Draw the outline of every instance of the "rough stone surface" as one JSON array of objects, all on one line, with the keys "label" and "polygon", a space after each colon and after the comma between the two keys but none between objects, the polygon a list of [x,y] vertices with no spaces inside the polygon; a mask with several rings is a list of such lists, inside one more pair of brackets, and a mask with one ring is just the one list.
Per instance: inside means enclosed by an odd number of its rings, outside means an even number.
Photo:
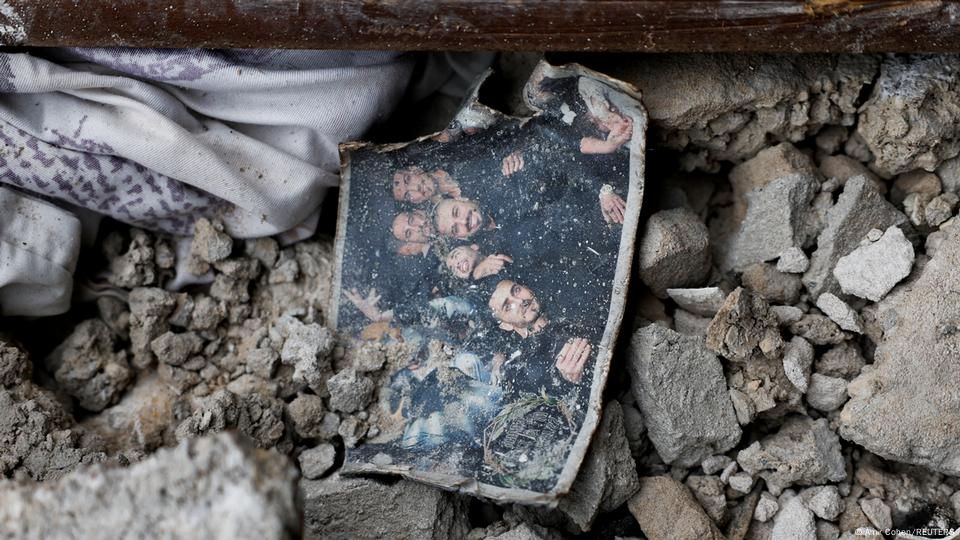
[{"label": "rough stone surface", "polygon": [[878,58],[867,55],[758,55],[667,54],[636,57],[629,62],[615,61],[601,66],[604,72],[632,83],[643,91],[644,100],[654,132],[666,146],[683,151],[685,168],[716,169],[720,160],[738,162],[752,157],[772,140],[799,141],[826,125],[853,126],[861,89],[872,81],[878,68]]},{"label": "rough stone surface", "polygon": [[919,168],[932,171],[943,161],[955,157],[960,151],[960,139],[955,128],[960,119],[960,110],[955,105],[960,87],[960,59],[954,55],[909,55],[887,57],[881,65],[880,73],[870,97],[860,111],[857,131],[875,157],[873,166],[884,174],[893,175]]},{"label": "rough stone surface", "polygon": [[711,261],[708,232],[706,227],[696,213],[684,208],[659,211],[649,218],[638,249],[639,273],[644,283],[659,297],[665,297],[667,289],[701,285],[709,273]]},{"label": "rough stone surface", "polygon": [[709,317],[713,317],[722,306],[727,296],[722,289],[715,287],[707,287],[703,288],[671,288],[666,290],[667,295],[683,309],[695,314]]},{"label": "rough stone surface", "polygon": [[725,486],[722,480],[716,476],[691,475],[686,479],[685,484],[689,489],[711,519],[718,525],[724,523],[727,517],[727,503],[725,495]]},{"label": "rough stone surface", "polygon": [[[188,418],[183,421],[176,429],[176,437],[178,441],[231,429],[236,430],[249,437],[261,448],[270,448],[278,445],[284,435],[285,429],[282,417],[282,405],[278,400],[255,394],[239,396],[223,388],[204,400],[203,404]],[[289,445],[280,445],[280,449],[284,450]]]},{"label": "rough stone surface", "polygon": [[280,320],[278,331],[284,341],[280,354],[281,363],[294,366],[293,381],[310,387],[318,395],[326,396],[328,391],[327,385],[323,380],[330,375],[329,355],[333,348],[334,343],[333,336],[330,330],[315,323],[304,323],[292,317],[285,316]]},{"label": "rough stone surface", "polygon": [[332,444],[324,443],[316,447],[308,449],[302,452],[298,458],[301,472],[303,477],[311,480],[320,478],[332,468],[335,462],[336,454],[336,450]]},{"label": "rough stone surface", "polygon": [[768,492],[762,492],[754,513],[754,518],[760,522],[767,522],[776,515],[779,510],[779,504],[777,498]]},{"label": "rough stone surface", "polygon": [[354,412],[362,409],[371,401],[375,387],[371,379],[358,374],[354,369],[348,367],[327,380],[327,385],[330,395],[330,405],[331,409],[342,412]]},{"label": "rough stone surface", "polygon": [[776,270],[786,273],[797,274],[802,274],[809,268],[809,260],[803,250],[797,247],[790,247],[781,252],[778,257],[776,265]]},{"label": "rough stone surface", "polygon": [[783,357],[783,363],[785,375],[796,388],[801,392],[807,392],[810,382],[811,370],[815,352],[812,345],[805,339],[797,336],[791,339],[785,349]]},{"label": "rough stone surface", "polygon": [[91,467],[76,471],[56,482],[33,484],[0,481],[0,536],[31,538],[203,538],[282,539],[296,536],[299,530],[299,518],[296,503],[296,473],[286,458],[278,454],[249,448],[229,435],[220,436],[186,442],[175,448],[161,450],[151,457],[128,468]]},{"label": "rough stone surface", "polygon": [[628,501],[629,510],[639,524],[645,536],[651,540],[671,539],[684,540],[718,540],[724,537],[687,488],[669,476],[641,477],[639,492]]},{"label": "rough stone surface", "polygon": [[798,301],[802,287],[799,276],[782,272],[773,265],[768,263],[756,263],[747,267],[741,276],[743,286],[762,296],[768,303],[783,304],[793,304]]},{"label": "rough stone surface", "polygon": [[126,350],[115,351],[115,338],[107,325],[99,319],[90,319],[79,324],[67,339],[45,361],[48,370],[54,373],[55,379],[68,394],[76,398],[81,407],[90,411],[100,411],[119,400],[122,393],[133,379],[133,372],[128,364]]},{"label": "rough stone surface", "polygon": [[861,499],[859,502],[861,509],[873,525],[879,530],[891,529],[892,525],[891,509],[880,499],[875,497]]},{"label": "rough stone surface", "polygon": [[960,357],[956,352],[960,346],[960,305],[952,291],[960,280],[960,233],[952,231],[943,246],[925,266],[917,279],[897,288],[881,302],[878,319],[883,322],[883,336],[874,354],[874,370],[864,370],[848,387],[851,398],[840,415],[840,432],[842,436],[885,458],[916,464],[949,474],[960,475],[960,394],[954,390],[960,386]]},{"label": "rough stone surface", "polygon": [[770,490],[776,493],[775,489],[782,489],[792,484],[811,485],[840,481],[846,478],[846,474],[843,457],[840,451],[839,437],[830,429],[825,419],[813,420],[807,417],[793,416],[786,420],[779,431],[751,445],[738,453],[737,461],[744,470],[765,479]]},{"label": "rough stone surface", "polygon": [[832,293],[826,292],[818,297],[816,303],[817,307],[843,330],[859,333],[863,333],[862,322],[858,313],[851,308],[848,304]]},{"label": "rough stone surface", "polygon": [[896,226],[890,226],[877,241],[859,247],[837,261],[833,274],[844,293],[878,302],[898,283],[909,275],[914,262],[914,250],[912,245],[905,237],[901,229]]},{"label": "rough stone surface", "polygon": [[788,248],[807,245],[812,228],[810,208],[820,183],[819,173],[810,159],[787,142],[759,152],[755,157],[733,169],[729,176],[734,188],[735,203],[727,223],[718,222],[713,245],[714,255],[722,270],[742,270],[751,264],[773,260]]},{"label": "rough stone surface", "polygon": [[882,195],[887,192],[887,185],[882,181],[868,168],[860,162],[846,155],[841,155],[827,156],[821,160],[819,167],[821,174],[828,180],[836,180],[838,185],[842,186],[850,179],[859,176],[864,176]]},{"label": "rough stone surface", "polygon": [[810,385],[806,395],[807,403],[813,408],[823,412],[830,412],[836,410],[846,402],[847,398],[847,382],[845,379],[826,376],[819,373],[814,373],[810,380]]},{"label": "rough stone surface", "polygon": [[737,288],[728,297],[709,325],[706,340],[707,347],[728,359],[734,361],[746,361],[757,351],[768,359],[778,356],[783,344],[776,318],[770,311],[767,303],[760,297],[742,288]]},{"label": "rough stone surface", "polygon": [[210,221],[201,217],[195,221],[194,239],[191,245],[191,252],[190,269],[192,273],[199,275],[209,271],[210,263],[221,261],[230,256],[233,248],[233,239],[225,233],[222,223]]},{"label": "rough stone surface", "polygon": [[696,315],[681,309],[674,311],[674,326],[677,332],[686,335],[705,339],[711,318]]},{"label": "rough stone surface", "polygon": [[795,496],[784,504],[774,519],[774,523],[770,539],[785,540],[810,540],[816,538],[816,525],[814,513],[804,505],[799,496]]},{"label": "rough stone surface", "polygon": [[342,477],[335,473],[321,480],[302,480],[300,484],[304,507],[304,538],[311,539],[341,538],[360,539],[403,538],[443,539],[463,537],[469,529],[466,519],[466,499],[418,483],[402,480],[386,484],[371,479]]},{"label": "rough stone surface", "polygon": [[288,404],[287,409],[287,414],[291,421],[293,429],[298,436],[302,438],[311,438],[322,437],[325,432],[323,421],[325,410],[323,399],[318,396],[311,394],[301,394]]},{"label": "rough stone surface", "polygon": [[604,409],[602,420],[596,431],[588,453],[568,494],[561,499],[558,508],[572,520],[583,531],[589,531],[598,513],[611,511],[623,505],[639,488],[636,466],[631,455],[624,428],[622,408],[618,402],[612,400]]},{"label": "rough stone surface", "polygon": [[815,359],[814,370],[818,373],[825,376],[842,378],[848,380],[858,375],[865,364],[865,361],[861,353],[859,348],[855,343],[845,342],[830,349]]},{"label": "rough stone surface", "polygon": [[839,516],[843,509],[843,501],[836,486],[828,485],[830,486],[817,486],[808,488],[801,491],[798,496],[806,507],[810,509],[818,518],[828,520],[834,520]]},{"label": "rough stone surface", "polygon": [[629,366],[633,392],[644,418],[649,437],[663,461],[683,466],[694,466],[710,455],[730,450],[739,440],[741,433],[725,383],[720,362],[698,339],[684,336],[656,325],[651,325],[637,331],[632,338]]},{"label": "rough stone surface", "polygon": [[19,383],[24,380],[29,379],[32,371],[31,364],[26,354],[19,348],[5,341],[0,340],[0,388],[14,385]]},{"label": "rough stone surface", "polygon": [[813,297],[817,297],[823,292],[838,292],[838,286],[832,272],[838,260],[858,247],[860,242],[870,230],[876,228],[884,230],[891,226],[903,224],[907,218],[893,206],[862,176],[848,180],[836,204],[827,213],[825,226],[817,238],[817,248],[813,253],[810,260],[810,267],[803,276],[803,283]]},{"label": "rough stone surface", "polygon": [[804,338],[815,345],[833,345],[841,343],[845,341],[847,336],[834,322],[824,315],[811,313],[805,315],[795,322],[790,324],[788,327],[791,333]]}]

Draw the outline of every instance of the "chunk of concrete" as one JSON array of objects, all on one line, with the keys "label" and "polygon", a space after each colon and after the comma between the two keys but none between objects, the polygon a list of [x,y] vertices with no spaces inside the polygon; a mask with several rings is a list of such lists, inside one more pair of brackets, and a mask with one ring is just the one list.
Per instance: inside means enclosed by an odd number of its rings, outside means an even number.
[{"label": "chunk of concrete", "polygon": [[756,263],[747,267],[741,276],[743,286],[762,296],[767,302],[775,304],[793,304],[798,302],[802,286],[799,276],[782,272],[774,265],[767,263]]},{"label": "chunk of concrete", "polygon": [[650,325],[637,331],[631,341],[629,368],[633,393],[645,420],[648,435],[664,462],[685,467],[695,466],[708,456],[729,450],[739,441],[741,433],[726,386],[720,361],[698,339],[685,336],[656,325]]},{"label": "chunk of concrete", "polygon": [[375,480],[355,477],[347,478],[335,473],[321,480],[301,480],[300,485],[303,501],[304,539],[345,538],[358,539],[405,538],[442,539],[463,537],[469,529],[465,499],[429,486],[405,480],[383,483]]},{"label": "chunk of concrete", "polygon": [[766,480],[769,489],[775,493],[793,484],[814,485],[840,481],[846,478],[845,466],[838,436],[830,429],[826,419],[813,420],[809,417],[793,416],[785,421],[780,430],[738,452],[737,461],[744,470],[754,475],[758,475]]},{"label": "chunk of concrete", "polygon": [[914,261],[914,249],[898,226],[890,226],[877,241],[856,248],[849,254],[838,259],[833,274],[843,293],[878,302],[898,283],[910,274]]},{"label": "chunk of concrete", "polygon": [[848,380],[858,375],[865,364],[866,363],[861,353],[859,347],[854,343],[846,342],[833,347],[815,359],[814,370],[821,375],[842,378]]},{"label": "chunk of concrete", "polygon": [[826,225],[817,238],[817,248],[811,256],[810,267],[801,279],[813,298],[817,297],[823,292],[839,292],[839,287],[832,273],[839,259],[853,251],[870,230],[876,228],[884,230],[891,226],[904,224],[907,220],[906,216],[889,203],[864,177],[857,177],[848,181],[836,204],[827,212]]},{"label": "chunk of concrete", "polygon": [[697,214],[686,208],[676,208],[655,213],[648,220],[638,250],[639,275],[645,284],[659,297],[666,297],[666,289],[701,285],[710,272],[711,258],[709,247],[709,235],[706,227]]},{"label": "chunk of concrete", "polygon": [[786,376],[795,387],[801,392],[807,392],[809,386],[812,366],[815,352],[812,345],[805,339],[796,335],[787,345],[783,357],[783,362],[784,372]]},{"label": "chunk of concrete", "polygon": [[335,448],[330,443],[324,443],[315,447],[303,451],[298,458],[302,475],[308,479],[316,479],[321,477],[332,468],[335,462],[336,454]]},{"label": "chunk of concrete", "polygon": [[695,314],[707,317],[713,317],[722,306],[727,296],[723,290],[717,287],[707,287],[703,288],[670,288],[666,290],[667,295],[683,309]]},{"label": "chunk of concrete", "polygon": [[718,162],[740,162],[753,156],[774,140],[801,141],[824,125],[853,125],[861,90],[875,78],[879,61],[869,55],[806,55],[802,56],[745,54],[664,54],[631,56],[630,61],[613,61],[602,66],[604,72],[632,83],[642,90],[651,123],[664,133],[665,145],[683,152],[682,163],[688,168],[714,169]]},{"label": "chunk of concrete", "polygon": [[864,165],[860,162],[848,156],[840,154],[826,157],[821,160],[819,169],[824,178],[828,180],[835,179],[841,187],[850,179],[859,176],[865,177],[881,194],[885,194],[887,190],[886,184]]},{"label": "chunk of concrete", "polygon": [[830,521],[835,520],[840,514],[844,508],[842,499],[836,486],[830,485],[825,486],[816,486],[805,489],[800,492],[798,496],[806,507],[810,509],[818,518]]},{"label": "chunk of concrete", "polygon": [[822,412],[830,412],[836,410],[846,402],[847,398],[847,382],[845,379],[826,376],[815,372],[810,379],[810,385],[806,395],[807,403],[812,407]]},{"label": "chunk of concrete", "polygon": [[716,476],[691,475],[686,478],[685,484],[689,489],[708,515],[718,526],[724,523],[727,517],[727,503],[725,495],[725,486],[722,480]]},{"label": "chunk of concrete", "polygon": [[960,118],[960,111],[955,107],[960,89],[960,58],[953,55],[906,55],[885,58],[871,96],[860,110],[857,131],[875,157],[872,167],[886,175],[898,174],[915,169],[933,170],[945,160],[955,157],[960,153],[960,136],[956,128]]},{"label": "chunk of concrete", "polygon": [[118,401],[134,377],[128,363],[126,350],[115,351],[115,338],[107,325],[99,319],[89,319],[78,324],[69,337],[52,352],[45,361],[47,368],[54,373],[55,379],[68,394],[76,398],[81,407],[90,411],[100,411]]},{"label": "chunk of concrete", "polygon": [[734,188],[734,205],[728,223],[722,226],[714,246],[714,256],[722,270],[742,270],[751,264],[773,260],[790,247],[807,245],[812,226],[810,206],[819,188],[820,180],[818,170],[809,158],[787,142],[761,151],[753,158],[735,167],[729,175]]},{"label": "chunk of concrete", "polygon": [[176,448],[162,449],[152,456],[127,468],[113,468],[97,465],[78,470],[55,482],[32,484],[0,481],[0,537],[65,538],[116,538],[127,537],[281,539],[297,536],[300,528],[296,497],[296,472],[287,458],[277,453],[258,450],[245,445],[231,435],[223,435],[184,442]]},{"label": "chunk of concrete", "polygon": [[804,505],[799,496],[795,496],[784,504],[774,519],[774,524],[770,538],[778,540],[808,540],[816,538],[816,522],[814,513]]},{"label": "chunk of concrete", "polygon": [[709,325],[706,340],[707,347],[722,356],[732,361],[745,361],[757,352],[768,358],[778,357],[783,344],[776,317],[770,310],[768,304],[760,297],[742,288],[737,288],[728,297]]},{"label": "chunk of concrete", "polygon": [[669,476],[641,477],[639,492],[628,501],[628,508],[639,524],[645,536],[651,540],[719,540],[724,537],[687,488]]},{"label": "chunk of concrete", "polygon": [[604,409],[602,420],[595,433],[588,453],[581,466],[576,479],[569,492],[560,501],[558,507],[568,517],[583,531],[589,531],[598,513],[612,511],[624,504],[639,488],[636,466],[632,457],[624,429],[622,408],[617,401],[611,401]]},{"label": "chunk of concrete", "polygon": [[863,333],[862,322],[858,313],[851,308],[848,304],[832,293],[824,292],[817,299],[816,306],[843,330],[859,333]]},{"label": "chunk of concrete", "polygon": [[786,249],[779,254],[776,265],[776,270],[786,273],[797,274],[803,274],[809,267],[809,260],[803,250],[795,246]]},{"label": "chunk of concrete", "polygon": [[840,414],[840,435],[887,459],[919,465],[951,475],[960,475],[960,393],[955,391],[960,385],[960,311],[954,284],[960,283],[960,232],[954,230],[949,233],[943,245],[927,263],[917,278],[897,288],[879,304],[878,320],[882,322],[884,332],[874,354],[874,369],[864,370],[848,387],[851,397]]}]

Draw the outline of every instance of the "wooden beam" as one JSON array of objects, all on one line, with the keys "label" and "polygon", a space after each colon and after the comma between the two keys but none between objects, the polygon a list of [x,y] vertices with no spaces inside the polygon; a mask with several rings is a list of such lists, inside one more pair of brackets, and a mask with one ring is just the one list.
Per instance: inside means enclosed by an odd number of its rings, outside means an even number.
[{"label": "wooden beam", "polygon": [[960,5],[951,1],[841,1],[835,0],[725,1],[542,0],[181,0],[0,0],[0,43],[8,45],[51,46],[93,46],[443,50],[643,51],[648,52],[931,52],[960,51]]}]

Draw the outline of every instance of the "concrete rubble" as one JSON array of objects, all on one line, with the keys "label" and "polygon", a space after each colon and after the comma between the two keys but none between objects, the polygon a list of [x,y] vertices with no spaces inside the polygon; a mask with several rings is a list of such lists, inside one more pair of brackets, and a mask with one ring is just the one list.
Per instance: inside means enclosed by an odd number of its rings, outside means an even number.
[{"label": "concrete rubble", "polygon": [[706,278],[710,270],[711,259],[707,229],[696,213],[683,207],[659,212],[649,218],[638,248],[639,275],[645,284],[659,297],[667,296],[667,289],[687,287],[700,285]]},{"label": "concrete rubble", "polygon": [[283,539],[293,537],[299,530],[295,470],[286,458],[278,453],[256,450],[227,435],[188,441],[175,448],[161,450],[149,458],[128,468],[93,466],[77,470],[53,483],[33,484],[0,479],[0,536],[46,538],[126,538],[130,537]]},{"label": "concrete rubble", "polygon": [[724,538],[720,531],[707,515],[687,488],[672,478],[665,476],[640,478],[640,491],[628,501],[629,510],[637,520],[645,536],[651,540],[672,539],[700,539],[707,540]]},{"label": "concrete rubble", "polygon": [[[98,297],[60,317],[30,321],[6,318],[0,332],[0,537],[170,536],[175,537],[534,539],[617,538],[844,539],[885,529],[960,526],[960,301],[960,108],[955,107],[960,61],[954,56],[670,55],[626,57],[593,66],[638,84],[650,114],[650,170],[620,342],[614,344],[600,420],[571,489],[553,508],[499,504],[401,479],[344,475],[344,453],[382,435],[378,404],[390,396],[381,389],[410,353],[404,344],[371,339],[356,347],[329,329],[334,260],[332,241],[321,234],[293,242],[287,237],[234,240],[217,219],[198,219],[193,239],[174,238],[105,220],[95,248],[85,248],[78,276]],[[324,212],[320,229],[333,231],[333,214]]]},{"label": "concrete rubble", "polygon": [[901,229],[896,226],[891,226],[874,242],[869,242],[855,249],[849,254],[839,258],[833,270],[833,274],[844,294],[848,294],[878,302],[898,283],[910,274],[915,258],[913,246],[905,237]]},{"label": "concrete rubble", "polygon": [[698,465],[705,457],[731,449],[739,441],[741,434],[730,398],[727,393],[720,362],[698,339],[684,336],[656,325],[651,325],[637,331],[632,338],[629,367],[633,392],[644,418],[648,436],[665,462],[685,466]]},{"label": "concrete rubble", "polygon": [[840,419],[840,433],[846,438],[885,458],[911,463],[949,474],[960,475],[960,433],[952,427],[959,425],[960,398],[954,390],[960,382],[956,348],[960,333],[956,329],[960,320],[960,304],[954,301],[951,284],[960,282],[960,233],[952,232],[936,255],[925,265],[916,280],[896,289],[881,301],[879,319],[883,325],[883,336],[874,354],[874,369],[862,372],[848,387],[851,400],[844,406]]}]

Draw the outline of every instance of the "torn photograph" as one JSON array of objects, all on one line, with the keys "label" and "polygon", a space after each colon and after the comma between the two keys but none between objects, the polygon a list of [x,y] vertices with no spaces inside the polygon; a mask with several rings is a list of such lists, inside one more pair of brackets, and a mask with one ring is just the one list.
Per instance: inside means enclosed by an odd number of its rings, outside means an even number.
[{"label": "torn photograph", "polygon": [[611,353],[621,323],[643,193],[646,116],[637,91],[628,85],[576,65],[556,67],[541,62],[524,89],[524,101],[536,113],[524,118],[506,116],[479,103],[475,93],[446,130],[408,144],[376,145],[357,143],[341,145],[342,181],[337,237],[332,326],[358,348],[370,343],[390,344],[386,373],[377,391],[376,435],[348,451],[343,471],[389,473],[502,501],[550,504],[570,488],[597,424]]}]

